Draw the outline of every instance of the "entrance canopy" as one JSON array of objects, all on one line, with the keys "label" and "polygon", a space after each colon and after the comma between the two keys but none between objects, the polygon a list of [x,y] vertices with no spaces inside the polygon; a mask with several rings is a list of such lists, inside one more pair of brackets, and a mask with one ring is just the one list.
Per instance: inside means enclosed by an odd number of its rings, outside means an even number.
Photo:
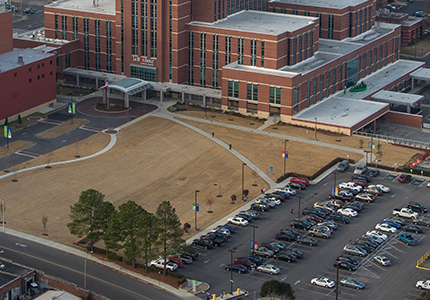
[{"label": "entrance canopy", "polygon": [[140,79],[136,78],[125,78],[118,81],[109,84],[109,88],[118,90],[126,94],[131,96],[146,90],[152,87],[153,86],[149,83]]},{"label": "entrance canopy", "polygon": [[417,106],[424,98],[424,96],[420,95],[402,93],[400,92],[396,92],[383,90],[373,95],[372,96],[372,100],[386,103],[390,103],[398,105],[404,105],[409,107],[412,106]]},{"label": "entrance canopy", "polygon": [[426,68],[422,68],[410,74],[411,78],[414,79],[426,81],[430,81],[430,69]]}]

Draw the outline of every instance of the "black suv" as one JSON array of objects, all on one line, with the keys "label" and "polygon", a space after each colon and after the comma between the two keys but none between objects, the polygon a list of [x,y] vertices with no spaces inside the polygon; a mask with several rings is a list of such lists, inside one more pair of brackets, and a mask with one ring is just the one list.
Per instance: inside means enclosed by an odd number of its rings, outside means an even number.
[{"label": "black suv", "polygon": [[302,221],[294,220],[289,224],[293,227],[293,228],[309,230],[312,226],[312,225],[305,221],[301,220]]},{"label": "black suv", "polygon": [[407,208],[409,208],[413,210],[415,212],[421,213],[425,213],[428,212],[428,208],[419,203],[411,201],[407,206]]},{"label": "black suv", "polygon": [[262,212],[267,211],[269,210],[269,206],[267,204],[263,203],[254,203],[252,204],[251,204],[250,208],[251,210],[260,211]]},{"label": "black suv", "polygon": [[205,239],[196,239],[191,243],[196,247],[200,247],[205,249],[209,249],[213,248],[213,241]]}]

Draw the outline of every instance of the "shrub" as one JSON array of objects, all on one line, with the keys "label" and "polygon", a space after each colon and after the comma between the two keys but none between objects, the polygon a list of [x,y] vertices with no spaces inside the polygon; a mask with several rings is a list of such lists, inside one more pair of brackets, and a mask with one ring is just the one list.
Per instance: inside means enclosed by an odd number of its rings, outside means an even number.
[{"label": "shrub", "polygon": [[112,260],[119,261],[121,262],[123,259],[120,255],[119,257],[116,253],[110,252],[112,253],[108,253],[107,258]]}]

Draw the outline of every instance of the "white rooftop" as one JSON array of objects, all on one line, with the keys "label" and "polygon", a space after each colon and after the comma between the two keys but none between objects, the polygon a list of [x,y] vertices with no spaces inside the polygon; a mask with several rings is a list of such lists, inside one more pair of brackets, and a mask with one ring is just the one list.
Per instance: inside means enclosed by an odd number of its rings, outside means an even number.
[{"label": "white rooftop", "polygon": [[25,65],[38,61],[47,57],[55,57],[55,54],[47,53],[40,51],[28,48],[29,49],[15,49],[12,51],[6,53],[0,54],[0,73],[12,70],[21,66],[18,62],[18,57],[22,55],[24,64]]},{"label": "white rooftop", "polygon": [[[44,6],[47,7],[58,8],[62,9],[73,10],[84,12],[104,14],[115,15],[115,0],[58,0]],[[95,6],[93,5],[93,1],[95,2]]]},{"label": "white rooftop", "polygon": [[368,2],[368,0],[340,0],[342,1],[336,0],[271,0],[270,3],[274,3],[278,2],[282,3],[293,4],[299,6],[308,6],[317,7],[328,8],[341,9],[349,7],[353,7],[358,5],[362,3]]},{"label": "white rooftop", "polygon": [[330,97],[314,105],[311,109],[307,109],[293,116],[292,120],[315,122],[316,117],[318,124],[324,124],[333,126],[346,127],[351,128],[373,114],[380,112],[383,113],[390,104],[363,100],[352,100],[343,98],[339,95]]},{"label": "white rooftop", "polygon": [[422,80],[426,81],[430,81],[430,69],[428,68],[422,68],[418,70],[412,73],[411,72],[411,77],[414,77],[412,78]]},{"label": "white rooftop", "polygon": [[424,98],[424,96],[420,95],[402,93],[400,92],[396,92],[383,90],[373,95],[372,96],[372,100],[388,103],[391,103],[403,105],[409,105],[421,102]]},{"label": "white rooftop", "polygon": [[81,298],[67,292],[63,291],[58,291],[50,290],[37,297],[38,300],[80,300]]},{"label": "white rooftop", "polygon": [[211,28],[215,28],[249,32],[273,35],[278,35],[287,32],[292,32],[304,27],[317,21],[317,17],[311,17],[278,13],[247,10],[242,10],[223,19],[212,23],[200,22],[194,21],[187,24],[194,25],[205,26]]}]

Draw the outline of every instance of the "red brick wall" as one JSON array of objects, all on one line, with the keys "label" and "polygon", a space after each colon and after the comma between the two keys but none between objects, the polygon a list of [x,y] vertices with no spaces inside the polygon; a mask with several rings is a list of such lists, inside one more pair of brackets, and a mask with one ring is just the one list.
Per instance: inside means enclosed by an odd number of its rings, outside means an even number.
[{"label": "red brick wall", "polygon": [[13,49],[12,34],[13,36],[12,25],[12,11],[6,11],[2,13],[0,13],[0,54],[12,51]]},{"label": "red brick wall", "polygon": [[422,128],[422,116],[420,115],[415,115],[398,112],[389,111],[385,116],[386,119],[390,122],[396,124],[413,127],[418,128]]}]

